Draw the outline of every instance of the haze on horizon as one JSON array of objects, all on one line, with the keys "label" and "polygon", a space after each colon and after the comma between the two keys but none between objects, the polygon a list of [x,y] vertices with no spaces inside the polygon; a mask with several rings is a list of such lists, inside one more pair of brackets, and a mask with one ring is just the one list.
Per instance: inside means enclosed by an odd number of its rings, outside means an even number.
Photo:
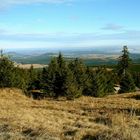
[{"label": "haze on horizon", "polygon": [[1,0],[0,5],[0,48],[6,49],[35,48],[71,48],[102,47],[109,47],[116,46],[120,47],[124,45],[128,45],[132,49],[136,49],[140,51],[139,47],[140,43],[140,20],[139,16],[140,10],[140,0],[23,0]]}]

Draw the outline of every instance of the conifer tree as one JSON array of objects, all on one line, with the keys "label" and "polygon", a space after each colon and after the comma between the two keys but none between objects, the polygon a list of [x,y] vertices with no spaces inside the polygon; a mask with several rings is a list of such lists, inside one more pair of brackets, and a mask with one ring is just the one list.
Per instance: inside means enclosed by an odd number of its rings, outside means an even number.
[{"label": "conifer tree", "polygon": [[91,68],[87,67],[86,72],[87,77],[84,87],[83,91],[83,95],[89,96],[93,96],[92,93],[93,88],[92,90],[93,87],[93,81],[95,74]]},{"label": "conifer tree", "polygon": [[114,93],[114,83],[112,77],[111,79],[110,73],[105,69],[107,68],[102,67],[98,67],[97,70],[94,71],[94,72],[90,70],[89,72],[89,70],[87,71],[88,75],[89,76],[87,81],[88,81],[86,85],[87,86],[85,90],[84,91],[85,95],[97,97],[102,97],[106,95],[108,95]]},{"label": "conifer tree", "polygon": [[108,96],[110,94],[114,94],[115,89],[114,88],[115,82],[114,78],[114,74],[113,71],[108,71],[106,70],[104,74],[106,79],[105,86],[106,84],[105,88],[106,86],[105,91],[105,92]]},{"label": "conifer tree", "polygon": [[70,62],[69,67],[73,73],[74,76],[77,83],[77,85],[79,89],[79,90],[83,90],[83,92],[88,78],[88,76],[86,72],[87,68],[86,67],[80,59],[76,58],[76,59]]},{"label": "conifer tree", "polygon": [[73,71],[71,71],[68,67],[67,72],[66,81],[65,85],[66,89],[65,94],[66,98],[72,100],[72,99],[80,97],[82,94],[82,87],[79,87],[74,74],[73,75]]},{"label": "conifer tree", "polygon": [[125,76],[124,74],[120,82],[120,89],[119,93],[125,93],[134,92],[135,90],[135,85],[132,77],[130,73],[126,73]]},{"label": "conifer tree", "polygon": [[118,75],[120,78],[120,91],[118,92],[123,93],[135,91],[135,84],[132,76],[129,69],[131,63],[131,59],[129,58],[129,54],[127,46],[124,46],[123,49],[122,54],[123,52],[122,56],[119,57],[119,60],[117,69],[118,71],[117,70]]},{"label": "conifer tree", "polygon": [[97,90],[94,91],[95,97],[102,97],[106,95],[107,91],[107,81],[105,73],[105,68],[104,67],[102,68],[103,67],[98,67],[97,72],[96,70],[95,81],[95,86],[98,86],[94,88]]},{"label": "conifer tree", "polygon": [[28,90],[34,90],[42,88],[41,87],[40,73],[40,72],[35,70],[32,64],[30,68],[28,71],[29,81]]},{"label": "conifer tree", "polygon": [[[53,96],[57,98],[58,98],[59,95],[63,93],[58,92],[60,91],[59,87],[60,87],[59,82],[61,78],[60,74],[59,76],[59,71],[60,67],[58,70],[58,67],[57,58],[53,58],[50,63],[47,69],[46,74],[46,76],[45,74],[45,68],[43,71],[43,76],[44,74],[45,76],[44,78],[44,82],[46,83],[43,84],[45,89],[49,95]],[[60,84],[63,84],[62,81]]]},{"label": "conifer tree", "polygon": [[44,69],[43,72],[44,77],[43,84],[44,88],[42,89],[45,89],[46,93],[56,98],[58,98],[60,96],[64,96],[68,98],[66,99],[72,99],[81,96],[81,89],[78,87],[75,76],[71,70],[71,68],[70,70],[67,63],[64,59],[61,52],[57,58],[53,58],[50,63],[47,69]]},{"label": "conifer tree", "polygon": [[57,58],[53,58],[50,63],[48,69],[47,67],[46,83],[44,85],[46,88],[47,93],[48,93],[56,98],[58,98],[60,96],[64,96],[66,88],[65,86],[66,78],[66,62],[64,61],[62,56],[60,52],[59,55]]},{"label": "conifer tree", "polygon": [[46,68],[43,68],[40,78],[40,83],[41,89],[47,89],[48,76],[48,72],[46,71],[48,71],[48,67],[44,67]]},{"label": "conifer tree", "polygon": [[13,62],[8,59],[9,58],[2,56],[4,55],[1,55],[0,62],[0,87],[11,87],[12,85],[12,80],[14,68],[14,66]]},{"label": "conifer tree", "polygon": [[129,52],[127,46],[124,46],[122,52],[122,54],[119,58],[117,68],[117,72],[119,77],[121,78],[121,76],[125,75],[126,72],[129,71],[129,68],[131,64],[131,60],[129,56]]},{"label": "conifer tree", "polygon": [[1,53],[0,64],[0,87],[14,87],[22,89],[24,91],[26,91],[28,86],[28,78],[26,70],[22,69],[19,69],[21,68],[15,66],[13,62],[11,60],[10,61],[8,57],[6,57],[2,54]]},{"label": "conifer tree", "polygon": [[13,72],[11,80],[12,82],[11,87],[14,87],[22,89],[24,92],[27,92],[29,86],[29,82],[30,80],[28,75],[28,71],[24,69],[18,68],[20,67],[15,67]]}]

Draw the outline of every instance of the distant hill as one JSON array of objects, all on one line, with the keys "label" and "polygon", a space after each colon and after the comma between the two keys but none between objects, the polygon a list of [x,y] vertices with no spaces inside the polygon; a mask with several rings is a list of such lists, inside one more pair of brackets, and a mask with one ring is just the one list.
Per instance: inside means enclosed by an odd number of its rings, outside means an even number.
[{"label": "distant hill", "polygon": [[[71,60],[75,58],[79,58],[83,60],[86,65],[111,65],[116,64],[118,60],[116,59],[121,55],[117,53],[107,53],[87,51],[66,51],[61,53],[63,54],[65,59],[70,60]],[[41,54],[36,53],[30,54],[32,55],[19,53],[14,52],[10,52],[6,54],[9,56],[10,56],[11,60],[16,61],[14,62],[25,64],[45,64],[45,65],[49,63],[52,57],[54,57],[58,55],[58,52],[52,53],[45,53],[45,52]],[[129,55],[132,59],[134,63],[140,63],[140,54],[133,53]]]},{"label": "distant hill", "polygon": [[15,53],[10,53],[10,55],[9,55],[11,60],[12,60],[18,63],[25,64],[48,64],[49,63],[51,58],[52,58],[53,54],[51,53],[45,53],[40,55],[34,54],[36,55],[32,54],[34,55],[26,55]]}]

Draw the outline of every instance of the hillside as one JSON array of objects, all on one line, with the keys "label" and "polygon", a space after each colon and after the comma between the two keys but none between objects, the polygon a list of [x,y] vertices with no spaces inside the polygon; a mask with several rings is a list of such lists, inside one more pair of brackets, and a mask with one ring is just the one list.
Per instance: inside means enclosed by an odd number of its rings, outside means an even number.
[{"label": "hillside", "polygon": [[[113,65],[117,63],[120,53],[109,53],[89,51],[84,51],[86,52],[80,51],[76,51],[70,52],[72,53],[66,51],[65,53],[64,51],[64,58],[67,60],[72,60],[76,58],[78,58],[82,59],[85,64],[89,66],[96,65]],[[32,54],[28,55],[26,54],[22,54],[11,52],[10,54],[10,52],[6,54],[6,55],[10,56],[11,60],[17,62],[17,63],[26,64],[45,64],[43,65],[49,64],[52,57],[56,57],[58,54],[58,52],[52,53]],[[130,58],[134,61],[132,62],[135,63],[139,64],[140,62],[140,54],[132,54],[134,53],[130,54]]]},{"label": "hillside", "polygon": [[56,100],[49,99],[41,100],[34,100],[30,98],[25,97],[21,91],[16,89],[10,89],[0,89],[0,140],[16,140],[20,139],[33,140],[67,140],[139,140],[140,136],[140,100],[140,92],[136,93],[119,95],[114,95],[103,98],[82,97],[73,101],[65,101],[64,99]]}]

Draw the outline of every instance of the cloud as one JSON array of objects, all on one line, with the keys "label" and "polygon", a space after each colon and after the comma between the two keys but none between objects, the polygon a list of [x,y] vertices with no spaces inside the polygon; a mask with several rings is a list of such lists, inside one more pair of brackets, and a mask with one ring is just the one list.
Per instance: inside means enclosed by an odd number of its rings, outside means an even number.
[{"label": "cloud", "polygon": [[125,45],[132,46],[138,46],[140,43],[139,39],[140,37],[140,31],[132,30],[128,30],[118,33],[107,34],[95,33],[63,33],[51,33],[47,34],[31,33],[16,33],[4,32],[6,33],[0,32],[0,46],[2,46],[4,48],[15,48],[13,47],[21,48],[25,48],[30,47],[28,48],[41,47],[47,47],[54,48],[58,47],[59,48],[66,47],[70,48],[75,47],[95,47],[99,46],[102,47],[109,46],[113,46],[113,47]]},{"label": "cloud", "polygon": [[31,4],[35,4],[40,3],[38,4],[43,3],[41,4],[48,3],[56,4],[61,3],[69,3],[73,1],[74,0],[0,0],[0,8],[3,8],[15,5],[20,5]]},{"label": "cloud", "polygon": [[7,33],[7,30],[3,29],[0,29],[0,34],[4,34]]},{"label": "cloud", "polygon": [[58,33],[50,33],[46,34],[40,33],[15,33],[5,32],[5,31],[1,29],[0,32],[0,41],[14,41],[21,42],[25,41],[29,42],[33,41],[34,42],[50,42],[72,43],[88,42],[92,41],[92,42],[96,41],[100,42],[101,41],[107,41],[114,40],[118,41],[122,40],[129,41],[139,41],[140,35],[140,31],[131,30],[127,30],[119,33],[114,33],[110,34],[106,33],[105,34],[97,33],[64,33],[66,32]]},{"label": "cloud", "polygon": [[107,30],[114,30],[112,31],[120,30],[124,28],[125,27],[117,24],[115,24],[109,23],[111,24],[107,24],[103,27],[100,29]]}]

